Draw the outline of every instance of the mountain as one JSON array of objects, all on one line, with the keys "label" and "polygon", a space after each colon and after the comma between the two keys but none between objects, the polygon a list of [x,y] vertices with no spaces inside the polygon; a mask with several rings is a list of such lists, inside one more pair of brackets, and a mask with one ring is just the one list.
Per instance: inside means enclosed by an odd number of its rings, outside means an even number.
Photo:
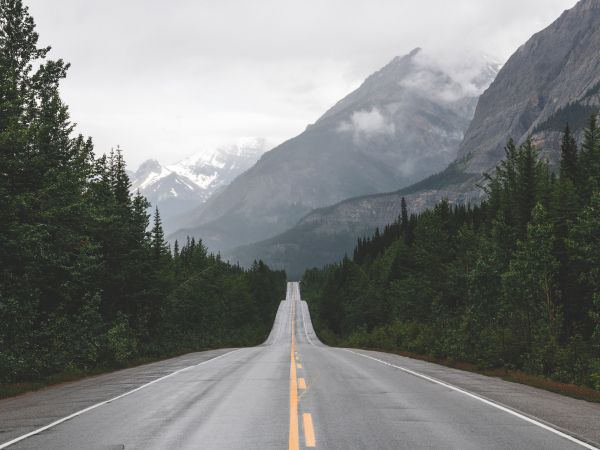
[{"label": "mountain", "polygon": [[[515,52],[504,66],[495,81],[479,100],[474,118],[466,134],[457,158],[467,160],[466,171],[473,173],[480,173],[493,167],[503,156],[503,148],[509,136],[521,141],[529,135],[537,136],[537,141],[544,142],[551,131],[563,131],[567,117],[578,105],[583,117],[569,117],[574,125],[583,125],[591,113],[600,103],[600,2],[596,0],[582,0],[573,8],[565,12],[546,29],[536,34]],[[548,155],[557,156],[556,148],[552,148]],[[566,120],[555,120],[562,115]]]},{"label": "mountain", "polygon": [[[484,195],[478,184],[482,182],[482,173],[493,169],[504,156],[503,148],[510,136],[520,142],[530,136],[542,151],[542,156],[554,164],[558,161],[561,132],[568,121],[575,134],[580,134],[591,114],[598,111],[600,104],[600,2],[596,0],[581,0],[575,7],[566,11],[550,26],[534,35],[511,56],[488,89],[480,96],[473,119],[457,152],[457,159],[444,170],[408,187],[389,193],[348,199],[330,207],[314,210],[302,218],[297,225],[280,235],[259,243],[233,250],[228,256],[243,263],[255,258],[261,258],[275,266],[290,268],[297,273],[308,267],[334,261],[353,248],[356,238],[393,221],[400,213],[400,198],[406,197],[410,210],[417,212],[430,207],[444,198],[459,203],[480,201]],[[311,255],[302,249],[317,247]]]},{"label": "mountain", "polygon": [[172,231],[177,225],[179,216],[201,205],[213,195],[254,164],[267,149],[266,139],[258,138],[240,140],[233,144],[218,147],[210,151],[204,151],[167,166],[161,165],[157,160],[148,160],[142,163],[136,172],[128,172],[132,183],[131,192],[140,191],[152,203],[153,207],[157,205],[161,211],[164,227],[167,232]]},{"label": "mountain", "polygon": [[459,145],[473,115],[478,96],[489,84],[497,72],[497,64],[491,61],[478,59],[476,63],[445,68],[425,52],[415,48],[409,55],[394,58],[389,64],[366,79],[359,88],[337,103],[301,134],[268,152],[250,169],[189,216],[187,228],[171,235],[171,239],[181,239],[189,235],[201,237],[211,249],[223,251],[273,236],[291,227],[304,215],[313,209],[333,204],[348,197],[387,191],[408,185],[446,167],[456,156]]},{"label": "mountain", "polygon": [[167,166],[169,170],[186,177],[191,180],[203,190],[203,196],[205,200],[223,187],[229,184],[239,175],[251,167],[267,149],[267,141],[263,138],[253,138],[249,139],[240,139],[236,143],[220,147],[210,152],[202,152],[182,160],[175,164]]},{"label": "mountain", "polygon": [[[331,206],[313,210],[300,219],[295,226],[278,235],[260,242],[242,246],[224,252],[223,256],[229,260],[246,266],[259,259],[263,260],[272,268],[285,269],[290,278],[301,278],[306,268],[319,267],[338,261],[345,254],[351,255],[358,237],[371,235],[375,230],[395,221],[401,213],[401,198],[406,197],[409,202],[409,209],[414,213],[430,207],[428,203],[420,202],[420,198],[415,193],[435,193],[437,201],[448,197],[451,193],[443,187],[449,183],[471,183],[471,176],[464,173],[464,164],[454,163],[445,170],[411,186],[390,193],[367,195],[348,199]],[[465,196],[458,201],[467,201]]]},{"label": "mountain", "polygon": [[171,170],[163,166],[158,161],[150,159],[140,165],[137,171],[130,177],[132,182],[131,191],[136,192],[138,191],[148,199],[153,207],[158,206],[160,210],[163,221],[167,228],[171,218],[185,211],[191,207],[199,205],[205,198],[205,192],[200,186],[190,179]]}]

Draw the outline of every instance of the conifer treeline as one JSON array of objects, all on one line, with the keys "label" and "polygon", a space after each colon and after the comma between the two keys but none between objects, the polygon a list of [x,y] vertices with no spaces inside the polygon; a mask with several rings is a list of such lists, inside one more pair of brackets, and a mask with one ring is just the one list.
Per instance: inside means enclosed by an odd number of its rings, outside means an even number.
[{"label": "conifer treeline", "polygon": [[353,256],[323,270],[308,270],[303,279],[303,296],[308,299],[320,335],[329,343],[400,350],[475,363],[481,367],[518,369],[600,389],[600,134],[594,114],[590,120],[580,149],[567,126],[562,143],[560,170],[554,174],[529,140],[517,147],[511,139],[506,146],[506,156],[485,184],[489,198],[478,206],[452,205],[445,201],[419,215],[407,216],[405,202],[399,220],[368,239],[360,239]]},{"label": "conifer treeline", "polygon": [[61,60],[46,59],[49,48],[38,48],[34,22],[20,0],[0,0],[0,383],[39,378],[67,370],[86,370],[100,366],[122,365],[139,356],[157,356],[212,346],[257,344],[262,340],[270,329],[285,282],[284,273],[271,271],[260,262],[247,271],[233,266],[208,253],[202,243],[192,240],[171,253],[165,242],[158,209],[151,228],[147,211],[150,205],[142,195],[130,196],[130,184],[120,149],[100,158],[94,157],[92,141],[81,136],[73,137],[74,126],[70,121],[67,107],[60,98],[59,85],[69,66]]}]

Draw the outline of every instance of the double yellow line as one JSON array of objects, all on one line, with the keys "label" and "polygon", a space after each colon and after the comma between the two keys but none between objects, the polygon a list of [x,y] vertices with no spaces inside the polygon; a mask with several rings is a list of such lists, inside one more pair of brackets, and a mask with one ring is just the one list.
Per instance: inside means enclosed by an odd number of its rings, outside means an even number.
[{"label": "double yellow line", "polygon": [[292,299],[292,311],[291,334],[291,345],[290,358],[291,362],[290,371],[290,416],[289,439],[289,450],[298,450],[299,448],[298,413],[297,377],[297,372],[295,358],[295,344],[294,340],[295,328],[295,303]]},{"label": "double yellow line", "polygon": [[[290,359],[290,415],[289,438],[289,450],[299,450],[299,433],[298,410],[298,381],[300,381],[300,389],[306,389],[306,383],[304,378],[297,379],[297,365],[295,355],[295,301],[292,300],[291,342]],[[311,413],[303,413],[303,422],[305,442],[306,447],[315,447],[316,443]],[[303,366],[297,364],[300,368]]]}]

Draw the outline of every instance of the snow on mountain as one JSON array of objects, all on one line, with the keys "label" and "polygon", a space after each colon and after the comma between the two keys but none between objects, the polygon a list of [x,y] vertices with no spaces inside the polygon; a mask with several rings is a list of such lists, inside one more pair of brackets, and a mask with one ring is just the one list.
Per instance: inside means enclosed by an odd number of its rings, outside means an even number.
[{"label": "snow on mountain", "polygon": [[182,160],[175,164],[169,165],[168,169],[190,179],[203,189],[207,190],[210,196],[216,189],[229,183],[240,174],[252,166],[267,149],[266,140],[261,138],[242,139],[233,144],[217,148],[212,151],[199,153]]},{"label": "snow on mountain", "polygon": [[201,152],[186,158],[174,164],[166,166],[154,159],[150,159],[142,163],[137,171],[129,173],[131,181],[131,193],[138,191],[150,201],[153,207],[158,205],[167,232],[170,222],[174,217],[203,203],[217,191],[228,184],[240,174],[252,166],[267,149],[266,139],[256,138],[239,140],[232,144]]}]

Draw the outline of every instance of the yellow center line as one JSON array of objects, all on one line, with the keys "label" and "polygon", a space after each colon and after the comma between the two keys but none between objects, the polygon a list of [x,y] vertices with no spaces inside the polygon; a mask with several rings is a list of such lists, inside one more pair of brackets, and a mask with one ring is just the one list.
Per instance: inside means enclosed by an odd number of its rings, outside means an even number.
[{"label": "yellow center line", "polygon": [[299,378],[298,380],[298,384],[299,388],[305,390],[306,388],[306,383],[304,378]]},{"label": "yellow center line", "polygon": [[310,413],[304,413],[303,416],[305,443],[306,447],[315,447],[316,443],[313,424],[312,417]]},{"label": "yellow center line", "polygon": [[290,358],[291,362],[290,371],[290,408],[289,443],[289,450],[299,450],[298,410],[297,381],[294,346],[294,333],[295,305],[292,301],[291,346]]}]

